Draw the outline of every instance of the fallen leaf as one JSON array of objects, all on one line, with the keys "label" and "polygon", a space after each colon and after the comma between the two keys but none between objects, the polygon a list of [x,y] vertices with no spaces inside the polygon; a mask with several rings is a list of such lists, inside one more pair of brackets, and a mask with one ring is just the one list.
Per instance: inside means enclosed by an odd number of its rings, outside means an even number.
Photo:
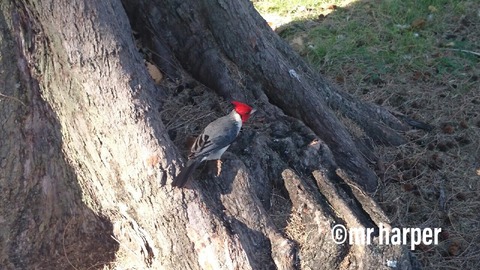
[{"label": "fallen leaf", "polygon": [[457,256],[460,252],[461,246],[459,242],[454,241],[448,248],[448,251],[449,255],[453,256]]},{"label": "fallen leaf", "polygon": [[147,61],[146,64],[147,69],[150,75],[156,84],[158,84],[162,81],[163,77],[163,75],[156,65],[153,64]]},{"label": "fallen leaf", "polygon": [[450,124],[448,123],[444,123],[441,128],[443,132],[443,133],[448,134],[453,134],[455,132],[455,128]]},{"label": "fallen leaf", "polygon": [[438,10],[435,6],[431,5],[428,7],[428,10],[433,13],[438,11]]},{"label": "fallen leaf", "polygon": [[327,9],[331,10],[335,10],[339,7],[338,6],[333,4],[328,6],[327,5]]},{"label": "fallen leaf", "polygon": [[339,75],[335,77],[336,82],[339,83],[344,83],[345,81],[345,80],[344,76],[340,75]]},{"label": "fallen leaf", "polygon": [[422,18],[420,18],[415,20],[411,23],[411,27],[414,28],[421,28],[425,27],[426,23],[426,20]]},{"label": "fallen leaf", "polygon": [[408,183],[406,183],[402,185],[402,187],[404,190],[404,191],[408,192],[416,190],[416,186],[412,184]]}]

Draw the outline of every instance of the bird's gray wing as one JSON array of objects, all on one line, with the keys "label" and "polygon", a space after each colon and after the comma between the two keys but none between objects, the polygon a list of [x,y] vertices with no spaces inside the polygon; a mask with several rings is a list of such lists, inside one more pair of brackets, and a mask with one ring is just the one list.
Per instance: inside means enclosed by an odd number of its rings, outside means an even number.
[{"label": "bird's gray wing", "polygon": [[240,128],[237,126],[227,118],[220,118],[215,121],[209,124],[204,130],[196,139],[192,147],[190,152],[189,159],[192,159],[206,156],[213,152],[213,151],[221,149],[229,145],[234,141],[238,134]]}]

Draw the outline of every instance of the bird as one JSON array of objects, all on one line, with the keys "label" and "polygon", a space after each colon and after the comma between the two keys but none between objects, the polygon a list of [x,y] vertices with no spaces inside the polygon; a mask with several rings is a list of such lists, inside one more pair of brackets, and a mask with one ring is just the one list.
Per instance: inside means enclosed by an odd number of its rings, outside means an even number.
[{"label": "bird", "polygon": [[256,110],[244,103],[237,101],[232,101],[233,109],[229,114],[219,118],[207,125],[199,136],[195,140],[190,150],[187,163],[174,180],[171,185],[180,188],[185,187],[194,171],[203,161],[212,160],[219,160],[223,154],[238,136],[242,126]]}]

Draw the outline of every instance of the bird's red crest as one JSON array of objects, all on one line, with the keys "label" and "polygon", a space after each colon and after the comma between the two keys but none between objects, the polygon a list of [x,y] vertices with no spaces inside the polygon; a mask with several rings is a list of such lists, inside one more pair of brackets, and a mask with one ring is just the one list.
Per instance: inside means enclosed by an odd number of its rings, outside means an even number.
[{"label": "bird's red crest", "polygon": [[231,102],[234,106],[235,111],[241,116],[243,122],[247,121],[251,114],[254,109],[248,105],[244,103],[237,101],[233,101]]}]

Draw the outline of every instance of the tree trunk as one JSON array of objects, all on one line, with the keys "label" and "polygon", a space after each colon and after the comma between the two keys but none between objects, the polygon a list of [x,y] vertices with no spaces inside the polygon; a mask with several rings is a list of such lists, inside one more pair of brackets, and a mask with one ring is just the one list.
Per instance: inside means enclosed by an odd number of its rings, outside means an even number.
[{"label": "tree trunk", "polygon": [[[342,223],[348,228],[370,228],[389,221],[368,194],[376,190],[377,178],[371,166],[375,161],[374,154],[339,120],[338,115],[350,118],[362,128],[365,136],[377,142],[398,145],[405,141],[397,132],[407,130],[407,126],[382,108],[361,102],[334,88],[307,66],[268,26],[247,0],[90,1],[86,0],[60,1],[1,1],[0,74],[4,87],[0,94],[0,135],[3,140],[0,149],[0,185],[2,192],[0,210],[0,265],[6,269],[144,269],[386,269],[386,260],[397,261],[402,270],[413,267],[409,253],[398,246],[366,245],[336,245],[331,238],[330,227]],[[228,101],[233,98],[251,104],[260,111],[224,156],[219,177],[208,168],[198,169],[191,189],[173,189],[169,184],[181,167],[187,136],[199,131],[210,121],[228,111]],[[154,83],[144,62],[158,66],[164,78]]]}]

